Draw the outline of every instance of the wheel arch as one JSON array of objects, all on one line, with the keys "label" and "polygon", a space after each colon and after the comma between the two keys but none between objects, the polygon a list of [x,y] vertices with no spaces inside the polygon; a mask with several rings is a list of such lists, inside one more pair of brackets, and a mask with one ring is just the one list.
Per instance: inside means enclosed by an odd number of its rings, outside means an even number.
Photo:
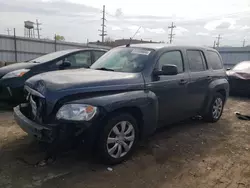
[{"label": "wheel arch", "polygon": [[201,114],[206,114],[209,109],[209,107],[212,101],[213,97],[215,94],[216,93],[220,93],[224,98],[224,102],[226,102],[227,97],[228,99],[229,91],[229,85],[228,81],[224,78],[223,79],[219,79],[215,80],[209,84],[208,90],[206,96],[203,107],[201,111]]},{"label": "wheel arch", "polygon": [[140,139],[142,135],[141,135],[143,128],[144,125],[143,114],[142,110],[139,107],[135,106],[128,106],[126,107],[121,107],[113,110],[109,112],[105,118],[105,120],[106,122],[109,118],[118,114],[125,113],[127,113],[134,117],[137,123],[139,131],[139,133]]}]

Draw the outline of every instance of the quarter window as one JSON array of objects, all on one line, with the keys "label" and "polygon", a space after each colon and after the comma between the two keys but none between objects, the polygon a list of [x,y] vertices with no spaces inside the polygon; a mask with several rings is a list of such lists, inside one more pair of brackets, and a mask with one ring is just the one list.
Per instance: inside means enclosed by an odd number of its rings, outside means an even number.
[{"label": "quarter window", "polygon": [[172,65],[176,65],[178,70],[178,73],[182,73],[184,71],[183,62],[182,56],[180,51],[169,51],[171,52],[167,52],[162,55],[158,61],[159,69],[161,70],[163,65],[172,64]]},{"label": "quarter window", "polygon": [[221,60],[219,56],[216,52],[211,51],[207,51],[207,57],[208,61],[210,64],[213,70],[215,70],[222,69],[223,67]]},{"label": "quarter window", "polygon": [[197,72],[206,70],[205,61],[204,63],[204,58],[201,51],[195,50],[188,50],[187,52],[188,62],[189,60],[190,71],[193,72]]}]

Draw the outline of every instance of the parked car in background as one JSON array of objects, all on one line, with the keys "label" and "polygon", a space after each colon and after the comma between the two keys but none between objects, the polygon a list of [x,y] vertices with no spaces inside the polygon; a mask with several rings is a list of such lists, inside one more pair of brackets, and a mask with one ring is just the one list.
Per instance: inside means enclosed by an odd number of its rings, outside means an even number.
[{"label": "parked car in background", "polygon": [[0,101],[8,100],[12,102],[18,102],[24,100],[24,95],[23,90],[24,82],[29,78],[37,74],[50,71],[69,69],[83,68],[87,68],[91,66],[96,60],[104,54],[108,50],[99,49],[88,48],[84,49],[73,49],[54,52],[34,59],[27,62],[17,63],[0,68]]},{"label": "parked car in background", "polygon": [[123,47],[119,47],[112,49],[95,62],[89,69],[81,69],[70,71],[58,71],[37,75],[26,81],[25,88],[28,93],[27,102],[14,108],[14,114],[16,121],[22,129],[41,141],[52,143],[60,143],[60,138],[67,139],[79,136],[94,149],[105,163],[115,164],[121,162],[131,155],[139,139],[144,138],[153,133],[158,127],[180,121],[193,116],[200,115],[207,121],[214,122],[218,121],[222,114],[224,105],[228,95],[229,89],[227,78],[220,55],[216,50],[210,48],[177,46],[165,46],[161,44],[140,44]]},{"label": "parked car in background", "polygon": [[243,61],[234,66],[232,69],[228,69],[227,74],[229,79],[230,89],[230,93],[235,94],[250,96],[250,61]]}]

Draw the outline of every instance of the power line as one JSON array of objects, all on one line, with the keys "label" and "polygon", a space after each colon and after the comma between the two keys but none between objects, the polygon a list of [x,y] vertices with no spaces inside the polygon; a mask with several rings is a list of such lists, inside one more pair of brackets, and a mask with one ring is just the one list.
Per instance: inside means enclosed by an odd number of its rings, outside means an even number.
[{"label": "power line", "polygon": [[217,40],[216,46],[219,47],[220,45],[220,41],[222,38],[220,35],[220,33],[217,38],[216,36]]},{"label": "power line", "polygon": [[173,38],[175,34],[173,34],[173,29],[176,28],[176,27],[173,22],[172,22],[171,26],[167,27],[172,30],[170,30],[169,38],[170,40],[169,39],[170,45],[172,43],[173,39]]},{"label": "power line", "polygon": [[106,28],[105,21],[106,21],[105,14],[105,5],[103,5],[103,9],[102,14],[103,12],[102,19],[101,30],[98,30],[102,33],[100,35],[102,38],[102,42],[104,42],[104,35],[105,37],[107,35],[107,31],[105,31],[105,26]]},{"label": "power line", "polygon": [[39,40],[40,38],[40,32],[41,28],[39,28],[40,24],[41,26],[42,24],[38,22],[38,19],[36,19],[36,29],[34,30],[37,30],[37,35]]},{"label": "power line", "polygon": [[8,34],[9,36],[10,34],[11,29],[7,28],[6,30]]}]

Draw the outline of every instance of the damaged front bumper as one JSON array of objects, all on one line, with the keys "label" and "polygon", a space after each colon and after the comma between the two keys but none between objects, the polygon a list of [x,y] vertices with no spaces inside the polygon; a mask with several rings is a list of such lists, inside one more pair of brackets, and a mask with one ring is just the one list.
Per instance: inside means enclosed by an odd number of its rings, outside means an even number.
[{"label": "damaged front bumper", "polygon": [[34,136],[37,140],[51,143],[56,137],[56,132],[55,125],[52,126],[44,125],[39,124],[31,120],[24,115],[20,109],[20,105],[14,108],[14,117],[17,123],[24,131],[30,135]]},{"label": "damaged front bumper", "polygon": [[29,135],[34,137],[38,140],[44,142],[51,143],[56,140],[58,141],[59,140],[72,139],[75,137],[79,137],[83,138],[92,137],[93,134],[96,127],[94,122],[88,123],[72,122],[68,121],[62,122],[61,121],[56,124],[46,124],[38,123],[34,121],[27,115],[30,110],[28,107],[24,107],[28,104],[22,104],[14,108],[14,116],[15,120],[20,127],[24,131]]}]

